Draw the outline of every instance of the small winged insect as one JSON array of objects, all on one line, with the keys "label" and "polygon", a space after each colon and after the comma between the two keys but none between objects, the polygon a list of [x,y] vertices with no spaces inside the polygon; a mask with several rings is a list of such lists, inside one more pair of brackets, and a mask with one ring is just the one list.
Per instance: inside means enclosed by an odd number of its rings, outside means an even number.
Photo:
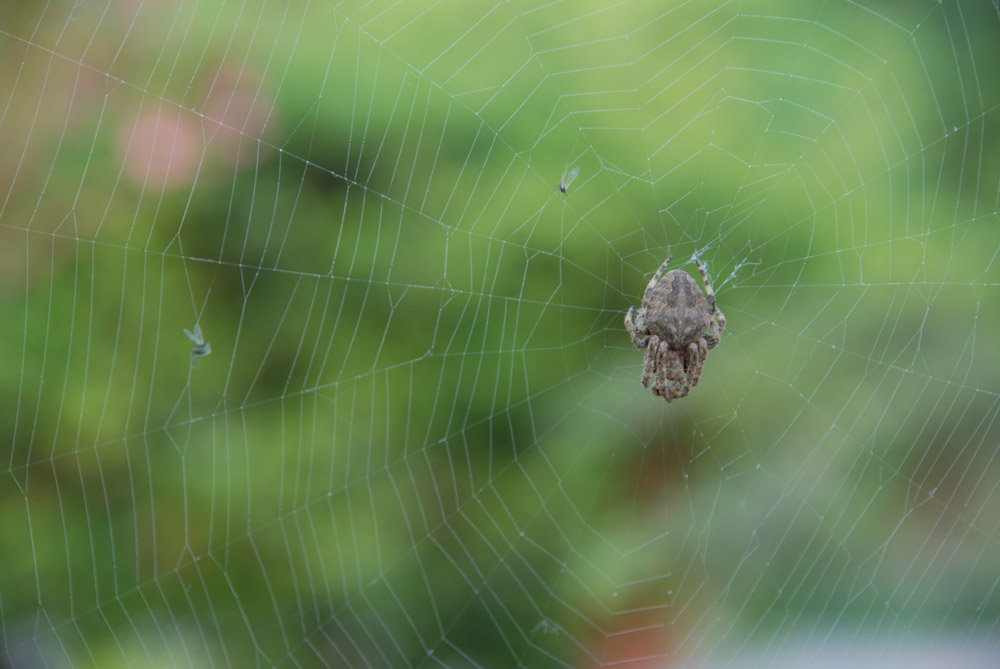
[{"label": "small winged insect", "polygon": [[580,168],[576,167],[568,171],[568,163],[562,175],[562,177],[558,187],[561,193],[566,194],[570,185],[576,179],[580,172]]},{"label": "small winged insect", "polygon": [[195,345],[191,350],[191,367],[196,368],[200,363],[201,358],[210,354],[212,349],[210,343],[205,341],[200,325],[201,324],[195,323],[193,332],[186,329],[183,330],[188,339],[192,341]]}]

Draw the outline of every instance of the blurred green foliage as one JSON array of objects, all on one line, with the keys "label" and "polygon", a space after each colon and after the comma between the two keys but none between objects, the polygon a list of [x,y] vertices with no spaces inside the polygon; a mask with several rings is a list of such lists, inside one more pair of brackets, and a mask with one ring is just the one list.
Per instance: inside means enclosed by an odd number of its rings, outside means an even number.
[{"label": "blurred green foliage", "polygon": [[[923,2],[869,9],[848,3],[682,3],[667,7],[442,3],[431,5],[199,2],[195,6],[122,2],[0,8],[0,145],[5,146],[0,213],[0,428],[10,449],[1,494],[0,621],[8,661],[81,665],[270,664],[547,666],[628,659],[608,641],[620,630],[652,629],[651,654],[702,655],[827,627],[903,633],[946,626],[991,631],[997,618],[996,463],[996,270],[1000,86],[988,75],[1000,49],[993,7]],[[659,263],[671,252],[682,269],[694,252],[707,262],[730,325],[691,397],[667,407],[637,384],[643,355],[630,347],[621,319]],[[191,370],[185,329],[199,322],[214,352]],[[555,186],[567,163],[582,169],[566,197]]]}]

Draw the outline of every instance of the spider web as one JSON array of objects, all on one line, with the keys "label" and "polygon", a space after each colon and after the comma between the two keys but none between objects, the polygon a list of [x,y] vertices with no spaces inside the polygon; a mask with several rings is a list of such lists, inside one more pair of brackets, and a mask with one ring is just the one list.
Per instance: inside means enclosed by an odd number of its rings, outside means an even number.
[{"label": "spider web", "polygon": [[[998,273],[1000,11],[994,2],[503,2],[153,2],[110,0],[14,4],[0,9],[0,338],[0,422],[9,452],[0,487],[0,662],[13,666],[839,666],[996,665],[1000,656],[1000,528]],[[664,257],[698,277],[692,259],[705,262],[728,326],[691,395],[668,405],[638,384],[644,355],[632,347],[622,319]],[[556,187],[574,166],[581,170],[564,195]]]}]

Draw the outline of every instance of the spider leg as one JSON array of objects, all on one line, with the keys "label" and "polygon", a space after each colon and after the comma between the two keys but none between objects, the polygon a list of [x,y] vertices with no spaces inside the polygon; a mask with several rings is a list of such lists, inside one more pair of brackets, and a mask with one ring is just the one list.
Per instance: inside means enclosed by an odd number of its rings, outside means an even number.
[{"label": "spider leg", "polygon": [[716,302],[716,298],[706,271],[701,261],[695,258],[695,262],[703,278],[704,283],[709,305],[713,313],[718,313]]},{"label": "spider leg", "polygon": [[716,317],[712,319],[708,330],[704,336],[704,340],[707,346],[707,350],[710,350],[715,347],[719,343],[722,331],[724,329],[726,322],[725,317],[719,312]]},{"label": "spider leg", "polygon": [[671,362],[670,358],[673,353],[666,342],[661,342],[658,358],[658,366],[656,372],[656,383],[653,390],[654,394],[658,396],[667,396],[671,378]]},{"label": "spider leg", "polygon": [[668,402],[676,396],[676,388],[685,382],[684,372],[680,352],[672,348],[665,341],[661,347],[660,368],[658,372],[662,371],[658,379],[659,387],[653,390],[656,395],[664,397]]},{"label": "spider leg", "polygon": [[726,325],[726,318],[718,308],[715,295],[706,271],[700,260],[696,259],[694,260],[703,278],[704,283],[709,305],[712,312],[712,323],[710,331],[708,348],[710,349],[717,345],[724,329]]},{"label": "spider leg", "polygon": [[709,326],[703,336],[702,340],[707,346],[707,350],[711,350],[713,348],[719,343],[720,333],[719,324],[715,318],[710,318]]},{"label": "spider leg", "polygon": [[688,348],[686,358],[687,383],[688,387],[692,387],[698,384],[702,372],[705,356],[707,353],[707,347],[704,341],[700,341],[691,343]]},{"label": "spider leg", "polygon": [[645,358],[645,362],[641,381],[643,386],[648,388],[650,380],[654,372],[657,371],[657,359],[660,343],[660,339],[654,335],[647,337],[648,342],[648,346]]},{"label": "spider leg", "polygon": [[[644,317],[643,319],[641,309],[638,317],[639,323],[638,327],[633,320],[633,314],[635,310],[633,305],[625,316],[625,325],[630,335],[635,346],[640,349],[648,347],[649,339],[648,333],[645,328]],[[638,334],[648,335],[639,340]]]},{"label": "spider leg", "polygon": [[652,278],[647,286],[646,292],[647,292],[654,288],[657,283],[662,276],[667,266],[671,261],[673,257],[668,257],[662,264],[654,274]]}]

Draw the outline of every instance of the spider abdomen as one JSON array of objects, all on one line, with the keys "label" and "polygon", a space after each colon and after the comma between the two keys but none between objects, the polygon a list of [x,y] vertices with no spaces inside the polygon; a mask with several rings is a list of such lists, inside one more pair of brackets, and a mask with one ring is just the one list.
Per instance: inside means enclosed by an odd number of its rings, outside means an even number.
[{"label": "spider abdomen", "polygon": [[709,308],[706,298],[693,278],[682,270],[672,270],[663,276],[647,297],[645,320],[650,333],[666,341],[674,348],[681,348],[701,338],[710,326]]}]

